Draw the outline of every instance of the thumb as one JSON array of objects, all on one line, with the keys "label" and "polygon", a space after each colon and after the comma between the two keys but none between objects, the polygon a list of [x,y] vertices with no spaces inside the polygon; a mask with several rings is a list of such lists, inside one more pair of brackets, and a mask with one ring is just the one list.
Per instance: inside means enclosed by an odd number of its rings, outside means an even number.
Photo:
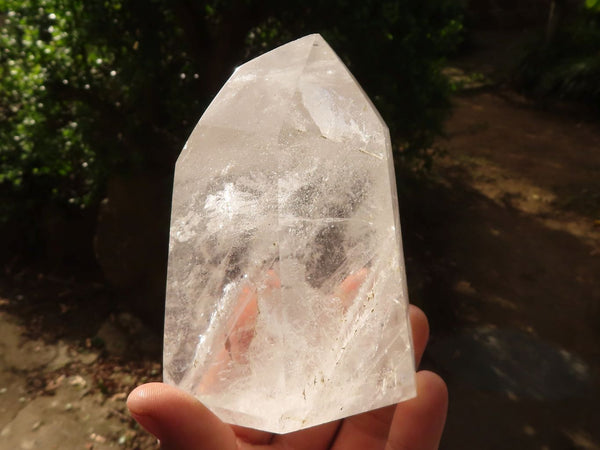
[{"label": "thumb", "polygon": [[190,450],[209,449],[237,450],[236,436],[230,426],[224,423],[196,399],[190,395],[174,387],[161,383],[149,383],[138,387],[130,394],[127,400],[127,405],[133,418],[144,428],[159,439],[162,449]]}]

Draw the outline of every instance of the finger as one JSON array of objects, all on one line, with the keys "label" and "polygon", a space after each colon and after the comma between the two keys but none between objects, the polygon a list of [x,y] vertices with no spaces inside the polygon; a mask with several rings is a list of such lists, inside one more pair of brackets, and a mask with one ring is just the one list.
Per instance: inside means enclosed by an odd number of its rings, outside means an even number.
[{"label": "finger", "polygon": [[196,388],[196,392],[201,393],[206,393],[219,388],[219,377],[232,363],[245,363],[247,350],[254,335],[254,323],[258,312],[256,296],[250,289],[244,289],[242,293],[234,315],[233,325],[229,325],[229,333],[225,341],[224,347],[219,351],[202,377]]},{"label": "finger", "polygon": [[395,405],[391,405],[347,418],[343,421],[332,449],[337,450],[362,449],[373,449],[382,448],[385,444],[390,428],[390,423],[394,413]]},{"label": "finger", "polygon": [[256,289],[247,285],[242,290],[228,327],[227,339],[225,345],[233,360],[240,362],[246,362],[246,353],[254,336],[256,320],[258,313],[258,295]]},{"label": "finger", "polygon": [[[231,358],[235,361],[245,363],[248,349],[254,337],[257,318],[259,312],[258,303],[259,293],[257,288],[251,284],[243,288],[238,300],[228,327],[228,337],[225,345],[230,354]],[[263,293],[270,293],[272,290],[281,288],[281,283],[277,273],[271,269],[267,273],[262,288]]]},{"label": "finger", "polygon": [[392,421],[386,450],[433,450],[438,449],[446,418],[448,402],[448,392],[444,381],[434,373],[426,371],[422,371],[417,374],[417,397],[402,403],[398,404]]},{"label": "finger", "polygon": [[231,427],[238,438],[242,441],[246,443],[259,445],[263,445],[268,444],[272,441],[273,437],[273,433],[268,432],[240,426],[232,425]]},{"label": "finger", "polygon": [[[345,419],[336,440],[336,448],[344,449],[349,448],[382,448],[387,439],[391,422],[395,412],[396,404],[354,416]],[[413,338],[413,346],[417,365],[423,355],[429,334],[429,328],[427,319],[422,310],[415,306],[409,305],[409,317]]]},{"label": "finger", "polygon": [[265,284],[267,289],[270,290],[277,289],[281,288],[281,281],[277,273],[273,269],[269,269],[271,270],[268,270],[266,279]]},{"label": "finger", "polygon": [[202,376],[200,381],[193,392],[196,394],[206,394],[214,390],[219,388],[219,375],[230,365],[231,361],[230,353],[227,349],[223,348],[214,359],[209,367]]},{"label": "finger", "polygon": [[365,280],[368,274],[368,268],[363,268],[345,278],[336,290],[334,295],[339,298],[345,311],[347,310],[354,300],[357,294],[359,289]]},{"label": "finger", "polygon": [[340,425],[340,421],[336,421],[291,433],[280,435],[275,435],[272,441],[272,449],[313,450],[326,449],[330,448],[331,442],[334,438]]},{"label": "finger", "polygon": [[413,346],[415,358],[415,364],[417,368],[419,365],[425,349],[429,336],[429,327],[427,318],[423,311],[414,305],[409,305],[409,317],[411,326],[413,341]]},{"label": "finger", "polygon": [[236,437],[229,425],[225,424],[195,398],[176,388],[162,383],[150,383],[138,387],[128,396],[127,405],[134,419],[144,428],[159,439],[163,449],[189,450],[198,449],[198,443],[202,443],[202,448],[230,450],[237,450]]}]

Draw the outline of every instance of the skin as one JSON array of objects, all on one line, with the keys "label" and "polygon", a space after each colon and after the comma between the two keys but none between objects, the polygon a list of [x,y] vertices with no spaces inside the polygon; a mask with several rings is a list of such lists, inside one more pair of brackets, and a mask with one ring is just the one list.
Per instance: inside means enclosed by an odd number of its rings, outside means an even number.
[{"label": "skin", "polygon": [[[447,387],[440,377],[428,371],[421,371],[416,374],[417,386],[417,397],[401,403],[296,432],[281,435],[229,425],[220,420],[195,398],[176,388],[162,383],[151,383],[139,386],[128,396],[127,405],[132,415],[139,424],[159,439],[164,450],[192,450],[207,449],[232,450],[255,449],[308,450],[331,449],[359,450],[370,449],[401,450],[430,450],[438,448],[446,418],[448,399]],[[409,312],[413,335],[416,363],[419,364],[429,336],[429,329],[425,313],[411,305]],[[253,312],[246,314],[251,317]]]}]

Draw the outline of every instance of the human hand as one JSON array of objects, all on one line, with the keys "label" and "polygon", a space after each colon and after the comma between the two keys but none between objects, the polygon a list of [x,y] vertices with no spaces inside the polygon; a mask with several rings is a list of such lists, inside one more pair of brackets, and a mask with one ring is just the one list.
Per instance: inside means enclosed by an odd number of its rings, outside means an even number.
[{"label": "human hand", "polygon": [[[417,375],[417,397],[404,402],[292,433],[281,435],[230,425],[223,422],[192,396],[174,387],[161,383],[150,383],[137,387],[129,396],[127,404],[132,415],[145,429],[157,437],[165,450],[186,450],[209,449],[213,450],[280,449],[300,450],[339,449],[429,450],[438,448],[446,417],[448,396],[445,384],[439,376],[427,371],[419,371]],[[420,309],[410,305],[409,313],[412,329],[416,363],[419,364],[427,342],[429,331],[426,317]]]}]

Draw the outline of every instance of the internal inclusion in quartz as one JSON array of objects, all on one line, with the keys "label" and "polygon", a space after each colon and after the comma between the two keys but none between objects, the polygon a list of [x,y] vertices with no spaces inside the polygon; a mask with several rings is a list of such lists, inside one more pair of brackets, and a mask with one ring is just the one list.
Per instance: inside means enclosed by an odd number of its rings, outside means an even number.
[{"label": "internal inclusion in quartz", "polygon": [[226,422],[282,434],[392,404],[415,395],[414,367],[392,155],[387,127],[348,70],[320,35],[310,35],[278,48],[239,67],[213,101],[193,131],[177,162],[173,195],[164,344],[164,380],[193,394]]}]

